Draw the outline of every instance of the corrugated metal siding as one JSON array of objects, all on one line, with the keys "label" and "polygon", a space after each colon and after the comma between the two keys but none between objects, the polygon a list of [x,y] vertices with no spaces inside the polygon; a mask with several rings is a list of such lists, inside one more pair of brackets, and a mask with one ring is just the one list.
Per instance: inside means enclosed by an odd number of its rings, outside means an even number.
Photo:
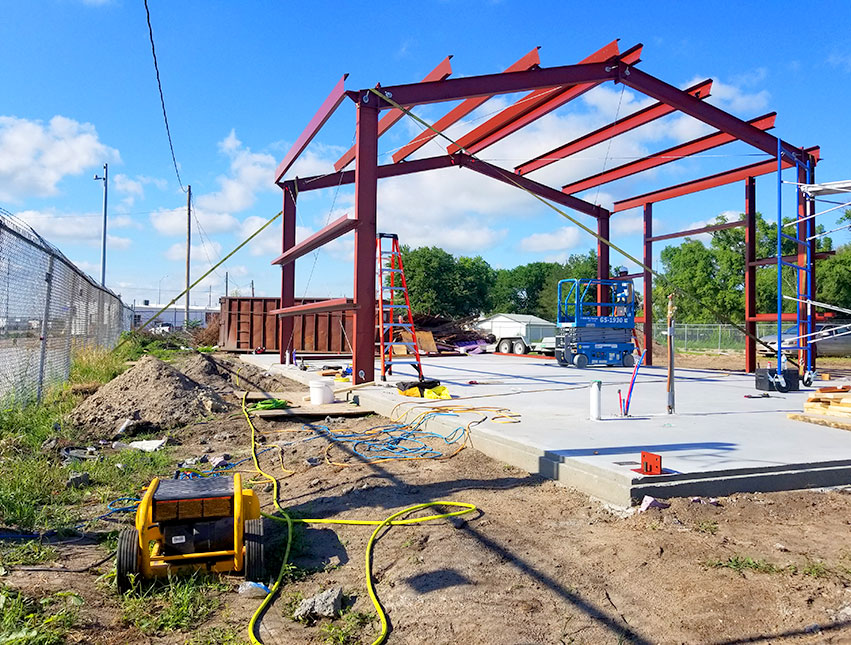
[{"label": "corrugated metal siding", "polygon": [[[228,351],[251,351],[262,345],[269,352],[278,350],[278,322],[276,316],[267,313],[272,310],[279,308],[280,298],[229,297],[220,299],[221,315],[219,346]],[[337,312],[307,313],[294,318],[293,345],[297,352],[351,353],[349,340],[353,334],[353,312]],[[298,304],[315,302],[320,299],[310,299],[298,300]]]}]

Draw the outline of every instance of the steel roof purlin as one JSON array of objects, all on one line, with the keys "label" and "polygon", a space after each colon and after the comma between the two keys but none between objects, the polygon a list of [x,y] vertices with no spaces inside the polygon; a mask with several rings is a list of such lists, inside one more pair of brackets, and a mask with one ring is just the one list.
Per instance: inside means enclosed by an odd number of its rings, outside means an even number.
[{"label": "steel roof purlin", "polygon": [[[716,132],[704,136],[607,170],[592,176],[571,183],[562,187],[562,191],[568,194],[573,194],[657,167],[702,152],[736,141],[735,136],[722,132]],[[774,127],[776,113],[773,112],[747,122],[763,131]]]},{"label": "steel roof purlin", "polygon": [[[776,158],[726,171],[634,197],[615,202],[613,212],[620,212],[650,203],[654,203],[747,179],[749,177],[755,177],[778,171]],[[798,152],[812,157],[817,161],[819,157],[819,147],[812,147]],[[784,169],[792,167],[795,163],[785,159],[782,163]]]},{"label": "steel roof purlin", "polygon": [[[471,98],[467,98],[434,123],[434,130],[426,130],[418,135],[410,142],[393,154],[392,158],[393,162],[399,162],[407,157],[438,135],[436,131],[442,131],[454,124],[490,99],[490,95]],[[537,47],[506,69],[503,73],[528,70],[538,66],[540,62],[538,51],[541,48]]]},{"label": "steel roof purlin", "polygon": [[[544,102],[526,113],[516,118],[501,128],[472,145],[466,148],[470,153],[475,153],[493,144],[537,120],[585,93],[601,83],[596,82],[571,86],[563,92],[553,95]],[[635,64],[640,61],[640,56],[643,46],[639,44],[619,56],[619,60]]]},{"label": "steel roof purlin", "polygon": [[[546,104],[550,105],[548,110],[539,114],[537,118],[587,91],[603,80],[579,85],[566,85],[537,89],[520,99],[460,138],[457,143],[448,146],[447,152],[451,154],[462,149],[470,153],[477,152],[523,126],[510,127],[524,116]],[[580,64],[615,60],[619,53],[618,41],[614,40],[582,60]],[[635,48],[630,51],[633,62],[637,59]]]},{"label": "steel roof purlin", "polygon": [[[559,160],[634,129],[640,126],[651,122],[676,111],[674,107],[662,102],[657,102],[590,133],[583,135],[572,141],[547,152],[516,167],[515,171],[522,175],[544,167]],[[703,100],[709,96],[712,85],[712,79],[707,79],[692,86],[684,91]]]}]

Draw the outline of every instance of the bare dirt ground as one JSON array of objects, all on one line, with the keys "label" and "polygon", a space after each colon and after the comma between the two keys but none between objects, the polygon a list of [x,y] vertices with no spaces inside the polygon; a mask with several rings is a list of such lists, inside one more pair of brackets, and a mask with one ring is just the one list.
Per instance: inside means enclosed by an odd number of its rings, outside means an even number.
[{"label": "bare dirt ground", "polygon": [[[851,489],[730,496],[712,504],[672,498],[670,507],[626,515],[615,513],[578,492],[489,459],[469,447],[449,460],[394,461],[371,465],[359,462],[334,445],[333,460],[351,463],[351,467],[306,464],[307,457],[324,457],[326,440],[317,439],[298,422],[259,419],[255,421],[264,446],[282,445],[261,455],[262,466],[281,480],[281,504],[300,517],[380,519],[413,504],[443,500],[475,503],[479,512],[456,519],[387,529],[377,542],[372,569],[378,593],[391,621],[390,644],[634,644],[851,643]],[[373,612],[365,587],[364,552],[372,527],[311,525],[297,530],[294,562],[301,569],[264,616],[260,633],[263,643],[323,643],[322,622],[307,626],[284,615],[300,594],[307,597],[329,587],[342,586],[351,610]],[[78,643],[184,643],[193,633],[145,634],[123,622],[116,592],[97,577],[111,569],[109,563],[83,574],[9,572],[3,583],[40,595],[70,588],[84,597],[80,622],[68,641]],[[173,449],[176,459],[199,455],[209,448],[238,458],[249,455],[248,428],[231,396],[234,411],[172,433],[181,444]],[[243,629],[260,601],[223,591],[223,607],[195,632],[217,626]],[[58,565],[82,566],[105,556],[104,547],[71,544],[59,547]],[[335,423],[335,429],[364,430],[388,422],[375,416]],[[362,629],[361,642],[370,643],[378,632],[377,622]],[[257,488],[266,511],[273,511],[270,496],[260,483]],[[297,395],[305,389],[289,383],[288,389]]]}]

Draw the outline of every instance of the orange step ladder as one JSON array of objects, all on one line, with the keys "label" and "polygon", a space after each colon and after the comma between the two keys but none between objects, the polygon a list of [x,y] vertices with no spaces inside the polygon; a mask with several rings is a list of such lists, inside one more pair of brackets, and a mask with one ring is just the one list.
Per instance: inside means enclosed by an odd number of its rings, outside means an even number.
[{"label": "orange step ladder", "polygon": [[[377,331],[381,362],[381,380],[385,381],[387,375],[392,375],[393,365],[407,364],[416,366],[419,380],[423,380],[423,373],[418,342],[414,326],[398,238],[397,234],[379,233],[377,237],[378,305]],[[393,348],[398,346],[406,348],[406,354],[394,354]],[[411,341],[403,340],[400,333],[404,330],[409,332]],[[390,244],[388,249],[385,242],[389,240]],[[409,356],[412,352],[414,360]]]}]

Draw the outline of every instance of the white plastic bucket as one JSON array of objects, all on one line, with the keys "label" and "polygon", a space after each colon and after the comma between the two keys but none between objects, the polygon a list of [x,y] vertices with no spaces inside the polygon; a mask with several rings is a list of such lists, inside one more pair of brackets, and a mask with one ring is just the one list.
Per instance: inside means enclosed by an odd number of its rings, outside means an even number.
[{"label": "white plastic bucket", "polygon": [[314,380],[309,383],[311,405],[321,405],[331,403],[334,401],[334,396],[332,383],[326,380]]}]

